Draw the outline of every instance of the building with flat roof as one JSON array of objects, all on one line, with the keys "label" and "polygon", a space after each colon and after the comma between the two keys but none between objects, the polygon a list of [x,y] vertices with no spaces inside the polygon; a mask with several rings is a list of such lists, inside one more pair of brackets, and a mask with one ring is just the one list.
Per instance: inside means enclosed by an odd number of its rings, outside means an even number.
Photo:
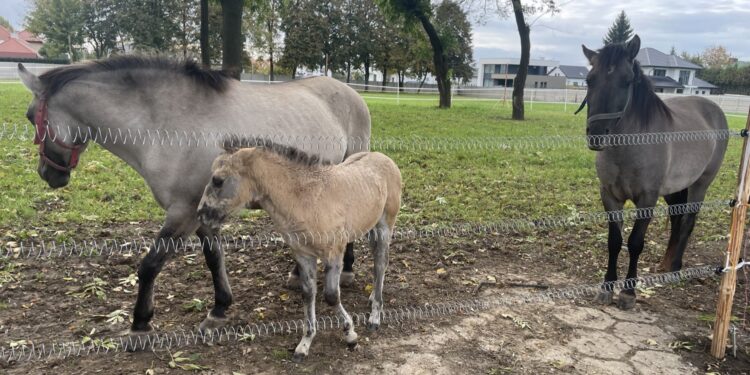
[{"label": "building with flat roof", "polygon": [[[512,87],[520,64],[520,58],[493,58],[491,59],[480,59],[477,63],[477,86],[490,88],[497,87]],[[565,78],[550,76],[547,74],[555,67],[559,65],[558,61],[542,59],[530,59],[529,65],[525,88],[565,88]]]}]

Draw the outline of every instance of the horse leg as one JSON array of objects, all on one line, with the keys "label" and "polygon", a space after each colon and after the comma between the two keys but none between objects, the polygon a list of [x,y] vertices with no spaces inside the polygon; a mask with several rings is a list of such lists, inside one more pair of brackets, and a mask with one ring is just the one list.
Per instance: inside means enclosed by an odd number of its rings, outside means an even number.
[{"label": "horse leg", "polygon": [[340,296],[340,278],[343,266],[343,259],[339,256],[332,260],[327,260],[325,264],[325,283],[324,298],[329,306],[336,306],[337,313],[340,319],[344,322],[343,328],[346,343],[350,350],[357,346],[357,335],[354,329],[353,321],[351,317],[346,311],[341,303]]},{"label": "horse leg", "polygon": [[[355,260],[353,249],[353,243],[348,243],[344,252],[343,265],[343,270],[340,281],[340,285],[347,287],[353,285],[355,279],[355,275],[353,271],[353,264]],[[299,270],[298,265],[295,265],[291,272],[289,273],[287,281],[287,288],[295,290],[300,290]]]},{"label": "horse leg", "polygon": [[[658,271],[667,271],[671,269],[673,261],[674,261],[676,254],[681,225],[684,215],[680,214],[681,215],[671,215],[670,218],[671,225],[670,236],[667,249],[658,268]],[[687,189],[682,190],[682,191],[664,196],[665,201],[671,206],[687,203],[688,193]]]},{"label": "horse leg", "polygon": [[[668,268],[671,272],[678,271],[682,268],[682,258],[687,247],[689,239],[693,231],[697,215],[697,212],[693,213],[684,214],[680,226],[680,231],[675,253]],[[701,183],[704,179],[700,179],[699,181],[688,189],[687,198],[687,202],[702,202],[705,197],[706,192],[711,181],[707,183]]]},{"label": "horse leg", "polygon": [[[391,229],[385,222],[385,220],[381,218],[375,229],[376,233],[371,236],[371,244],[374,254],[374,288],[369,298],[371,305],[371,313],[368,322],[368,330],[373,331],[377,330],[380,326],[384,303],[382,294],[383,290],[385,273],[387,269],[389,261],[388,256],[391,234]],[[372,238],[375,238],[374,242]]]},{"label": "horse leg", "polygon": [[[652,216],[652,210],[648,210],[648,218],[637,219],[634,224],[632,232],[628,239],[629,264],[626,279],[636,279],[638,273],[637,266],[639,258],[644,246],[645,235]],[[636,299],[635,286],[635,280],[632,284],[628,285],[619,293],[617,306],[621,309],[624,310],[632,309],[635,305]],[[649,193],[639,197],[635,201],[636,207],[640,209],[652,208],[656,203],[658,199],[658,195]]]},{"label": "horse leg", "polygon": [[141,262],[138,269],[137,274],[139,281],[139,288],[133,315],[133,320],[130,330],[130,334],[136,334],[150,331],[153,329],[150,322],[154,314],[153,295],[153,287],[155,279],[158,275],[177,244],[173,234],[173,230],[165,226],[160,231],[153,246]]},{"label": "horse leg", "polygon": [[316,262],[317,258],[313,256],[297,255],[296,258],[300,274],[300,278],[304,307],[305,320],[303,326],[303,336],[296,348],[293,357],[293,361],[300,362],[307,356],[313,339],[316,334],[316,316],[315,312],[316,282],[317,265]]},{"label": "horse leg", "polygon": [[131,335],[150,331],[152,329],[149,323],[154,314],[153,291],[154,282],[169,257],[173,256],[181,242],[184,235],[195,231],[199,227],[195,213],[196,208],[191,205],[174,205],[167,210],[167,218],[155,241],[154,245],[141,262],[138,271],[139,287],[130,330]]},{"label": "horse leg", "polygon": [[353,242],[347,244],[344,254],[343,261],[343,270],[341,275],[340,284],[341,286],[348,287],[353,285],[355,280],[355,275],[353,269],[353,264],[355,260],[354,253],[354,246]]},{"label": "horse leg", "polygon": [[[608,242],[608,257],[607,270],[605,274],[604,283],[602,288],[594,299],[596,303],[607,305],[611,304],[613,300],[613,287],[608,283],[618,280],[617,271],[617,265],[618,257],[622,247],[623,238],[622,237],[622,217],[619,215],[611,215],[608,219],[609,223]],[[624,202],[619,201],[603,190],[602,189],[601,196],[604,207],[606,212],[614,211],[618,211],[622,210]]]},{"label": "horse leg", "polygon": [[202,248],[206,263],[212,275],[213,284],[215,293],[215,303],[213,309],[209,312],[207,317],[201,322],[199,329],[203,331],[215,329],[223,326],[227,323],[226,311],[232,303],[233,298],[231,288],[228,279],[225,264],[225,256],[221,244],[218,231],[215,232],[211,229],[202,225],[198,230],[197,234],[202,244]]}]

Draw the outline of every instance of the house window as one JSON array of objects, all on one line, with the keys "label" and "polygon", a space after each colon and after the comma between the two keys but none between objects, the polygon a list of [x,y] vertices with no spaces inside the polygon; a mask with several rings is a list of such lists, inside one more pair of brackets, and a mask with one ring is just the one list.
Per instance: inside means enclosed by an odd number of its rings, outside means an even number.
[{"label": "house window", "polygon": [[679,73],[679,83],[684,85],[688,84],[690,77],[690,71],[685,70],[681,70]]},{"label": "house window", "polygon": [[677,94],[681,94],[683,93],[683,89],[677,89],[676,92]]},{"label": "house window", "polygon": [[538,82],[534,82],[534,88],[538,88]]},{"label": "house window", "polygon": [[489,64],[485,64],[487,65],[484,65],[484,73],[487,74],[491,74],[493,71],[493,65]]},{"label": "house window", "polygon": [[662,93],[664,92],[663,88],[655,88],[654,91],[658,93]]},{"label": "house window", "polygon": [[665,77],[666,75],[666,70],[664,69],[654,69],[653,72],[653,76],[660,77]]},{"label": "house window", "polygon": [[573,86],[576,87],[579,85],[578,82],[573,82]]},{"label": "house window", "polygon": [[706,91],[702,91],[702,94],[705,95],[706,93]]}]

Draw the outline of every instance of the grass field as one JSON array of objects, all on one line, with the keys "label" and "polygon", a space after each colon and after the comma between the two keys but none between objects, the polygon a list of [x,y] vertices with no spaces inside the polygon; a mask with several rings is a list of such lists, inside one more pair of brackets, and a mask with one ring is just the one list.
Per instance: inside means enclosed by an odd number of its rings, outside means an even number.
[{"label": "grass field", "polygon": [[[403,208],[399,219],[400,225],[413,226],[462,222],[495,222],[504,219],[564,214],[601,209],[598,194],[598,184],[594,168],[594,152],[577,146],[549,149],[540,148],[486,151],[471,150],[442,152],[409,150],[388,152],[401,168],[405,184]],[[0,142],[1,158],[0,173],[0,226],[18,238],[33,236],[35,227],[63,227],[65,223],[159,221],[164,216],[142,179],[121,161],[97,146],[89,147],[67,187],[53,191],[38,177],[36,148],[31,141],[9,140],[4,137]],[[534,103],[533,110],[527,106],[527,122],[510,121],[510,107],[494,101],[456,101],[451,110],[438,110],[433,101],[402,100],[398,106],[393,95],[368,93],[366,98],[372,117],[373,137],[400,137],[445,138],[519,136],[584,135],[584,116],[572,116],[572,106],[564,113],[562,105]],[[2,84],[0,88],[0,123],[28,125],[24,115],[31,96],[20,84]],[[731,198],[734,190],[741,141],[733,139],[720,175],[710,190],[707,200]],[[704,215],[703,221],[716,226],[714,233],[722,233],[729,215]],[[730,126],[737,129],[744,126],[745,118],[729,116]]]}]

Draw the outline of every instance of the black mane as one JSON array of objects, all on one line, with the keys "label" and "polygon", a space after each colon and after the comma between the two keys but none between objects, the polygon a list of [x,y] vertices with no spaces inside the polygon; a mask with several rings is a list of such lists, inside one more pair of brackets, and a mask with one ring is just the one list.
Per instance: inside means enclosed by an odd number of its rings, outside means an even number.
[{"label": "black mane", "polygon": [[235,137],[231,137],[224,140],[223,147],[226,152],[232,153],[239,149],[257,147],[270,151],[292,162],[300,165],[307,166],[332,165],[331,161],[321,159],[319,156],[309,154],[295,147],[290,146],[277,143],[268,139],[259,137],[246,138]]},{"label": "black mane", "polygon": [[[218,92],[222,92],[226,89],[229,78],[224,72],[203,69],[196,62],[189,60],[182,61],[163,57],[128,55],[123,55],[95,61],[52,69],[40,75],[40,79],[46,89],[46,93],[49,97],[62,89],[67,84],[88,74],[100,72],[112,72],[139,69],[151,69],[178,72],[192,79],[197,83]],[[133,82],[131,76],[128,82]]]},{"label": "black mane", "polygon": [[[672,112],[654,91],[653,85],[649,79],[642,70],[638,61],[634,59],[633,63],[634,83],[634,90],[628,111],[642,124],[648,124],[655,113],[661,113],[670,120],[672,119]],[[597,51],[596,63],[600,71],[606,71],[611,66],[615,66],[622,61],[630,59],[629,52],[624,44],[619,43],[608,45]]]}]

